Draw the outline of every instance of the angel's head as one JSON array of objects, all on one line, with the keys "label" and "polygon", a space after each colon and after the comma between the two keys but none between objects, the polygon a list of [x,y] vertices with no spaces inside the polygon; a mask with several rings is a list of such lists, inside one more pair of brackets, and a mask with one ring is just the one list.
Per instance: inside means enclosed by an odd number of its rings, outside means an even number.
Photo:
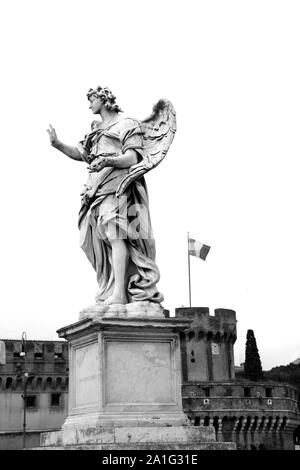
[{"label": "angel's head", "polygon": [[90,88],[87,94],[87,97],[90,102],[90,107],[93,113],[98,114],[102,105],[103,105],[109,110],[118,113],[123,111],[116,102],[116,98],[108,87],[103,87],[99,86],[94,89]]}]

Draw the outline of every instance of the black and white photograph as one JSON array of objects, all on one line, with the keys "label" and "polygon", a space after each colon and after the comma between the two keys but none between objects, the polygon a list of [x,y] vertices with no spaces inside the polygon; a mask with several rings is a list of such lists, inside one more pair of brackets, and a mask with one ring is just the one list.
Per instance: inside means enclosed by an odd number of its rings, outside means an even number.
[{"label": "black and white photograph", "polygon": [[300,449],[300,164],[300,3],[296,0],[139,0],[27,0],[2,3],[0,115],[2,136],[1,194],[0,397],[0,451],[25,451],[34,458],[38,451],[78,450],[76,456],[90,449],[100,465],[199,465],[204,455],[250,455],[243,451],[261,451],[287,455]]}]

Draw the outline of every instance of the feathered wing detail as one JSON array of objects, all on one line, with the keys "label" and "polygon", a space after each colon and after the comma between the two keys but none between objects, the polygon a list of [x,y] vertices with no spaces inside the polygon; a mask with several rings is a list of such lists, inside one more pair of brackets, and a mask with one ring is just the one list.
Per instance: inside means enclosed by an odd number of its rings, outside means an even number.
[{"label": "feathered wing detail", "polygon": [[120,184],[116,193],[118,197],[123,194],[127,187],[134,181],[150,170],[156,167],[164,158],[167,153],[172,142],[176,131],[176,115],[175,110],[171,102],[165,99],[161,99],[154,105],[152,113],[148,118],[140,122],[143,134],[143,159],[137,164],[131,167],[129,173]]}]

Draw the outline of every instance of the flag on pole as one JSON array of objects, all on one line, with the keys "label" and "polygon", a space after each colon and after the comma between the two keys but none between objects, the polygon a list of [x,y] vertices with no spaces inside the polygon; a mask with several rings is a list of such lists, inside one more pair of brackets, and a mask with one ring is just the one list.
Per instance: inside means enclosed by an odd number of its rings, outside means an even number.
[{"label": "flag on pole", "polygon": [[202,260],[206,260],[206,258],[209,252],[210,248],[210,246],[204,244],[198,241],[191,238],[189,238],[188,241],[188,245],[189,255],[195,256],[202,259]]}]

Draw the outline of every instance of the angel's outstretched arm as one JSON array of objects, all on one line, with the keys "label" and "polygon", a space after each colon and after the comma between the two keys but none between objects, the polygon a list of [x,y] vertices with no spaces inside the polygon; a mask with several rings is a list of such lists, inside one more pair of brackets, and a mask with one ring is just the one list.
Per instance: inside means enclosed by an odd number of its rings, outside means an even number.
[{"label": "angel's outstretched arm", "polygon": [[57,149],[66,155],[70,158],[78,161],[82,161],[82,158],[78,148],[65,144],[58,139],[57,136],[55,129],[49,123],[49,129],[47,129],[48,135],[49,133],[50,143],[53,147]]}]

